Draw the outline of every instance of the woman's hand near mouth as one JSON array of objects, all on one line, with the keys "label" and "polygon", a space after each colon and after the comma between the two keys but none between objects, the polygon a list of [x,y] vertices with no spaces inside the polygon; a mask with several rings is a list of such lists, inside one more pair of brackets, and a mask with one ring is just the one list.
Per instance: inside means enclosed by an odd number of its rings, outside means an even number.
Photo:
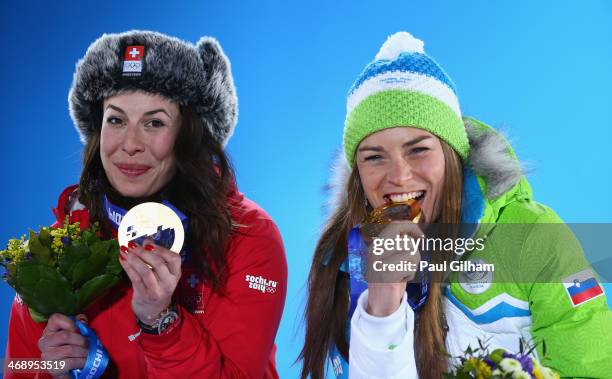
[{"label": "woman's hand near mouth", "polygon": [[[412,271],[399,271],[371,274],[374,273],[373,267],[373,261],[368,261],[368,304],[366,310],[368,314],[378,317],[384,317],[393,313],[399,308],[406,289],[406,283],[413,279],[416,274],[416,270]],[[398,237],[403,240],[405,236],[414,239],[419,238],[424,234],[418,224],[410,221],[393,221],[383,228],[381,232],[373,238],[379,238],[385,240],[392,240],[395,242]],[[421,257],[420,252],[415,249],[408,251],[402,248],[384,249],[384,253],[373,255],[373,249],[374,243],[370,243],[369,259],[375,258],[385,264],[397,264],[403,261],[414,264],[418,267]],[[414,247],[416,244],[410,244]]]}]

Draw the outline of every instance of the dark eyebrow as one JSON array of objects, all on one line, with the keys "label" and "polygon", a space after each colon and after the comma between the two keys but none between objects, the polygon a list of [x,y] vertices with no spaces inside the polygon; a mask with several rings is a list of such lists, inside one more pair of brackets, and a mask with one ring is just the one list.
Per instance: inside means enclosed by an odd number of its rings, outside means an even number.
[{"label": "dark eyebrow", "polygon": [[[165,114],[171,119],[173,119],[169,114],[168,112],[161,108],[153,110],[149,111],[148,111],[143,114],[146,116],[151,115],[156,113],[161,112]],[[125,111],[118,107],[111,104],[108,104],[107,109],[110,108],[123,114],[126,114]]]},{"label": "dark eyebrow", "polygon": [[173,119],[169,114],[169,113],[164,110],[165,109],[160,108],[158,109],[152,110],[144,113],[145,116],[154,114],[160,112],[165,113],[168,118]]},{"label": "dark eyebrow", "polygon": [[[426,139],[432,138],[430,137],[432,136],[423,135],[407,142],[402,145],[403,148],[409,147],[418,143]],[[367,151],[384,152],[384,148],[381,146],[366,146],[368,145],[361,147],[357,150],[360,152]]]},{"label": "dark eyebrow", "polygon": [[403,144],[403,147],[409,147],[418,143],[426,139],[432,138],[430,137],[432,136],[424,135],[414,139]]},{"label": "dark eyebrow", "polygon": [[380,152],[385,151],[383,150],[385,149],[380,146],[363,146],[358,149],[359,152],[366,151],[371,151]]},{"label": "dark eyebrow", "polygon": [[118,107],[111,104],[108,104],[106,108],[106,109],[110,108],[123,114],[125,114],[125,111]]}]

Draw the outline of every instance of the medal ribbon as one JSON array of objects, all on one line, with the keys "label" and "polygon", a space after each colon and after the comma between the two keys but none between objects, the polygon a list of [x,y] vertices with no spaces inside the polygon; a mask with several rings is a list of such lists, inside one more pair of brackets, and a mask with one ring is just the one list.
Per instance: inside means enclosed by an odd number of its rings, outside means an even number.
[{"label": "medal ribbon", "polygon": [[[368,247],[363,238],[360,231],[360,224],[349,231],[348,242],[348,267],[350,279],[350,302],[349,319],[351,318],[356,307],[358,298],[368,287],[368,283],[364,276],[364,272],[367,272],[367,261]],[[408,303],[412,309],[416,311],[424,304],[427,299],[429,290],[429,275],[417,271],[418,282],[414,283],[408,283],[406,287]],[[429,261],[427,252],[421,252],[421,260]]]},{"label": "medal ribbon", "polygon": [[71,379],[97,379],[102,376],[109,362],[109,356],[102,344],[93,330],[74,317],[70,317],[73,319],[81,334],[87,339],[89,348],[85,365],[82,369],[76,369],[70,370]]}]

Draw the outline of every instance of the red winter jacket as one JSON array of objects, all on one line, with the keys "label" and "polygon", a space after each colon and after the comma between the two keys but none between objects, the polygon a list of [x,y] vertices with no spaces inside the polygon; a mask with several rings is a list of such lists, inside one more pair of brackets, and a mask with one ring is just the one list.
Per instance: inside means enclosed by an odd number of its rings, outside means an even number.
[{"label": "red winter jacket", "polygon": [[[278,378],[275,366],[275,338],[282,314],[286,294],[287,268],[282,240],[276,225],[262,209],[233,188],[230,195],[231,211],[234,223],[245,226],[232,239],[227,255],[228,278],[223,293],[214,292],[195,275],[193,268],[183,263],[182,276],[175,293],[180,299],[179,312],[181,316],[180,324],[164,336],[140,334],[131,305],[132,290],[129,278],[121,283],[109,294],[90,306],[85,312],[89,320],[89,325],[96,333],[108,352],[115,372],[107,368],[104,377],[130,378]],[[46,324],[33,322],[26,307],[17,296],[13,303],[10,317],[6,360],[21,358],[40,358],[41,353],[37,345]],[[70,205],[76,185],[63,191],[55,211],[58,223],[63,221],[67,213],[71,218],[71,222],[80,221],[84,228],[89,222],[87,210],[79,210]],[[24,377],[49,378],[48,374],[18,374],[5,368],[5,378],[20,378]]]}]

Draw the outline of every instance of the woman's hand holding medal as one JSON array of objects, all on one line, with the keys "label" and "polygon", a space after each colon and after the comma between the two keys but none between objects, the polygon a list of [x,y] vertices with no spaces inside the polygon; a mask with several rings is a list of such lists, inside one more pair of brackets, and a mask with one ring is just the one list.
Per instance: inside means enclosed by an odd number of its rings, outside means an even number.
[{"label": "woman's hand holding medal", "polygon": [[[178,252],[182,249],[184,238],[184,228],[181,220],[174,210],[163,204],[150,202],[141,204],[131,209],[124,215],[118,229],[120,248],[120,263],[131,281],[133,289],[132,307],[135,315],[143,324],[152,325],[156,323],[157,317],[171,305],[173,294],[181,277],[181,257]],[[135,242],[142,241],[142,245]]]},{"label": "woman's hand holding medal", "polygon": [[121,264],[132,283],[133,289],[132,307],[135,315],[142,322],[146,324],[152,324],[160,313],[166,309],[171,304],[172,296],[181,277],[181,259],[180,255],[161,246],[156,245],[147,239],[143,246],[130,242],[128,246],[121,246]]},{"label": "woman's hand holding medal", "polygon": [[[387,265],[397,265],[403,262],[410,263],[417,267],[421,259],[421,253],[415,249],[409,250],[397,248],[396,243],[391,249],[384,245],[384,241],[392,241],[403,240],[405,236],[414,239],[420,238],[424,234],[418,224],[421,215],[420,207],[417,202],[412,201],[408,203],[381,207],[374,210],[362,225],[362,231],[366,230],[370,234],[369,257],[379,261],[377,267],[383,267]],[[366,311],[373,316],[382,317],[388,316],[398,309],[406,290],[406,283],[414,279],[417,270],[375,272],[373,268],[373,262],[368,262],[368,303]],[[374,252],[374,239],[379,239],[379,252]]]}]

